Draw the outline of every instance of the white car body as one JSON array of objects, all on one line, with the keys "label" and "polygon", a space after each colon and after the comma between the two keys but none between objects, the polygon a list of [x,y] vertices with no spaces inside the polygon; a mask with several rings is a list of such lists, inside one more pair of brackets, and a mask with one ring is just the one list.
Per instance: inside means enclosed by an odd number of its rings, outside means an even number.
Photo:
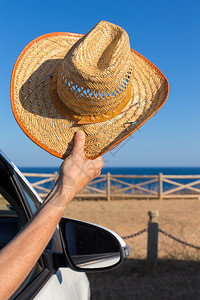
[{"label": "white car body", "polygon": [[35,300],[54,300],[59,298],[59,300],[64,300],[68,299],[73,300],[89,300],[90,298],[90,293],[89,282],[87,277],[85,273],[82,273],[74,271],[68,268],[59,268],[57,272],[49,279],[34,299]]}]

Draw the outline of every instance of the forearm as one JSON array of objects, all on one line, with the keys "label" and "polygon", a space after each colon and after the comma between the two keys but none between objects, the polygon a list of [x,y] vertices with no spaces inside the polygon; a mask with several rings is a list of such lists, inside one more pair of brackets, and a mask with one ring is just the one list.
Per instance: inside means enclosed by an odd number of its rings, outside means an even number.
[{"label": "forearm", "polygon": [[37,261],[52,236],[59,221],[67,205],[71,199],[64,199],[64,196],[51,194],[49,197],[31,220],[27,224],[23,229],[0,253],[0,300],[8,299],[25,279]]}]

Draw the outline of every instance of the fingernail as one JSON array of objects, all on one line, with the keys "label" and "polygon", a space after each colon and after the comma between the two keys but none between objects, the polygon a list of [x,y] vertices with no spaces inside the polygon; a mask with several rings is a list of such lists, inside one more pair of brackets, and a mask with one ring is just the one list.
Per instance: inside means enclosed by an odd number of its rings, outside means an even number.
[{"label": "fingernail", "polygon": [[80,130],[75,134],[78,136],[83,136],[83,132]]}]

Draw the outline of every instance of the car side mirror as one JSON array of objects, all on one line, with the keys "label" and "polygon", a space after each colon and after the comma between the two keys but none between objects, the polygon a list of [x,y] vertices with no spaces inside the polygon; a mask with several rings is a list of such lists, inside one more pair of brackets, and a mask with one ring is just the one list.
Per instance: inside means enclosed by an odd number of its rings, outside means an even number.
[{"label": "car side mirror", "polygon": [[72,219],[62,218],[60,222],[60,227],[61,237],[65,254],[68,259],[71,268],[77,271],[91,272],[92,271],[105,270],[113,268],[119,265],[130,253],[130,248],[126,246],[126,244],[121,237],[112,231],[100,226],[90,223]]}]

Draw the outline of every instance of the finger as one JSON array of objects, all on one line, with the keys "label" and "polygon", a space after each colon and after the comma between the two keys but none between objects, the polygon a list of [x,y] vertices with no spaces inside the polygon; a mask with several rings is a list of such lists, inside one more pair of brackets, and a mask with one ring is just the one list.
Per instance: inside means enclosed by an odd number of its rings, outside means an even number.
[{"label": "finger", "polygon": [[100,156],[95,159],[99,164],[100,162],[102,168],[103,166],[104,168],[104,161],[102,157],[103,156]]},{"label": "finger", "polygon": [[72,154],[80,153],[84,153],[85,136],[84,132],[80,130],[75,134],[74,143],[74,147],[72,151]]},{"label": "finger", "polygon": [[103,161],[103,157],[101,156],[99,156],[94,160]]}]

